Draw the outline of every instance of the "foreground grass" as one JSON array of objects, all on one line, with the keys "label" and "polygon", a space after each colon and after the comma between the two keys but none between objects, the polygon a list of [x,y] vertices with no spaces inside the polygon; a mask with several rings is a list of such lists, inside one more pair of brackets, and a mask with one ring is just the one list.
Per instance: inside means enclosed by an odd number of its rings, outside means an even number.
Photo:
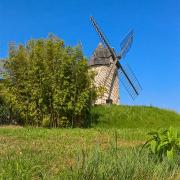
[{"label": "foreground grass", "polygon": [[0,179],[169,179],[177,179],[180,168],[178,160],[171,162],[165,161],[161,163],[158,163],[148,158],[147,151],[139,152],[141,146],[146,139],[146,134],[149,129],[104,129],[100,128],[84,129],[55,129],[33,128],[20,128],[0,127]]},{"label": "foreground grass", "polygon": [[153,107],[139,106],[119,106],[116,105],[112,106],[99,106],[95,107],[92,111],[92,122],[94,123],[94,127],[119,128],[140,128],[151,129],[164,128],[168,128],[169,126],[178,127],[180,128],[180,114],[177,113],[173,111],[161,109]]}]

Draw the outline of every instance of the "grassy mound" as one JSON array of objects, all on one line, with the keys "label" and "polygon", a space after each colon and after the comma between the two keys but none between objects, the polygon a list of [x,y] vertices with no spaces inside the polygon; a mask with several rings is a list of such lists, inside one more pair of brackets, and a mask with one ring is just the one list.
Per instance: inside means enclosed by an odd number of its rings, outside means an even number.
[{"label": "grassy mound", "polygon": [[114,105],[110,106],[97,106],[93,108],[92,113],[92,120],[95,127],[117,128],[144,128],[148,129],[155,128],[163,128],[171,126],[180,128],[180,115],[177,113],[172,111],[160,109],[159,108],[142,106],[121,106]]}]

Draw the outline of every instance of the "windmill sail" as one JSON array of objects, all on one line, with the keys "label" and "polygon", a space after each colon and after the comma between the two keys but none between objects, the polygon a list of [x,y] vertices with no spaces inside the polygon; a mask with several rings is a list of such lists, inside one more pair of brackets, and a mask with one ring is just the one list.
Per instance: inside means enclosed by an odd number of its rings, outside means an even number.
[{"label": "windmill sail", "polygon": [[100,29],[97,24],[93,17],[91,15],[90,19],[92,23],[92,24],[99,36],[102,42],[108,49],[114,61],[116,58],[115,52],[113,52],[113,51],[109,44],[107,40],[107,38],[105,38],[105,36]]},{"label": "windmill sail", "polygon": [[104,80],[104,85],[105,87],[109,87],[109,95],[107,100],[110,100],[111,94],[112,88],[113,90],[114,76],[118,69],[119,74],[119,78],[129,94],[132,98],[134,100],[136,96],[138,96],[142,88],[141,87],[136,77],[131,69],[128,65],[125,66],[120,63],[119,60],[125,56],[129,50],[132,44],[134,36],[134,32],[135,31],[131,30],[124,39],[121,44],[121,50],[119,55],[117,56],[115,52],[110,46],[105,36],[100,29],[97,24],[93,17],[90,17],[90,19],[94,28],[98,34],[102,42],[105,46],[106,48],[109,52],[113,61],[113,64],[111,61],[109,68],[106,78]]},{"label": "windmill sail", "polygon": [[121,65],[121,66],[118,71],[119,73],[119,78],[126,90],[133,100],[139,95],[142,89],[142,88],[134,73],[128,64],[124,65]]},{"label": "windmill sail", "polygon": [[131,47],[133,40],[134,36],[134,32],[135,31],[131,30],[124,39],[121,43],[120,47],[121,45],[121,51],[119,57],[122,58],[120,57],[125,57],[127,53]]}]

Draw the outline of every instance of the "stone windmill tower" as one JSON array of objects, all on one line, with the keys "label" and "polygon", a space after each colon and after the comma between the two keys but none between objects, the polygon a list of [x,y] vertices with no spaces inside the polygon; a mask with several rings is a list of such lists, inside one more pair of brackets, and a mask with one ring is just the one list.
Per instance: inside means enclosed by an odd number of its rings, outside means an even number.
[{"label": "stone windmill tower", "polygon": [[115,104],[119,104],[119,87],[118,78],[118,74],[117,70],[113,71],[110,72],[110,68],[111,69],[113,64],[113,60],[109,51],[107,48],[104,48],[102,43],[99,43],[98,47],[95,50],[90,60],[89,64],[91,69],[96,72],[95,81],[95,85],[98,86],[105,87],[105,91],[103,95],[97,99],[96,104],[104,104],[108,103]]},{"label": "stone windmill tower", "polygon": [[117,55],[114,50],[115,49],[111,48],[108,42],[102,32],[93,18],[94,17],[90,17],[93,26],[97,32],[100,38],[102,43],[99,43],[98,47],[95,50],[89,62],[89,66],[91,70],[95,71],[96,74],[95,79],[95,84],[98,88],[99,86],[104,87],[105,90],[103,94],[96,100],[95,104],[119,104],[119,81],[121,81],[127,91],[134,101],[136,95],[137,97],[142,89],[135,75],[132,71],[130,67],[126,65],[125,66],[120,63],[120,60],[125,56],[129,49],[132,43],[134,35],[134,32],[132,31],[128,34],[122,42],[121,45],[121,50],[119,54]]}]

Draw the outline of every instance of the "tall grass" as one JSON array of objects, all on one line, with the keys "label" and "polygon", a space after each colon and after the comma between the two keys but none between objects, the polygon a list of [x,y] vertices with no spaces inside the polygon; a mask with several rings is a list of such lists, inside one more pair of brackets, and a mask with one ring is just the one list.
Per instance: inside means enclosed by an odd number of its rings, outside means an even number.
[{"label": "tall grass", "polygon": [[142,180],[155,179],[159,180],[164,179],[170,179],[175,178],[178,174],[179,170],[179,166],[178,161],[164,161],[161,163],[157,163],[148,157],[148,152],[140,153],[138,148],[133,149],[129,149],[125,148],[117,149],[112,147],[108,151],[104,152],[98,148],[94,149],[89,155],[83,152],[77,163],[77,167],[68,171],[62,175],[66,177],[70,177],[73,179],[119,179],[124,180],[135,179]]},{"label": "tall grass", "polygon": [[0,179],[24,179],[88,179],[138,179],[140,180],[153,179],[162,180],[160,179],[176,178],[180,172],[180,160],[169,161],[165,160],[159,164],[151,158],[150,158],[146,150],[140,153],[141,146],[145,139],[146,130],[134,129],[103,129],[99,128],[86,130],[80,129],[62,129],[26,128],[13,129],[7,128],[0,128]]},{"label": "tall grass", "polygon": [[179,158],[172,161],[164,160],[158,163],[153,159],[149,157],[149,153],[145,150],[140,153],[141,146],[147,139],[146,134],[152,129],[156,129],[164,127],[174,126],[180,133],[180,115],[174,112],[159,109],[151,107],[107,106],[97,106],[92,110],[93,114],[92,119],[93,123],[93,128],[85,129],[56,129],[34,128],[29,127],[23,128],[0,128],[0,180],[13,179],[23,180],[26,179],[45,179],[49,180],[54,179],[102,179],[128,179],[142,180],[151,179],[155,180],[168,179],[180,179],[180,160]]}]

